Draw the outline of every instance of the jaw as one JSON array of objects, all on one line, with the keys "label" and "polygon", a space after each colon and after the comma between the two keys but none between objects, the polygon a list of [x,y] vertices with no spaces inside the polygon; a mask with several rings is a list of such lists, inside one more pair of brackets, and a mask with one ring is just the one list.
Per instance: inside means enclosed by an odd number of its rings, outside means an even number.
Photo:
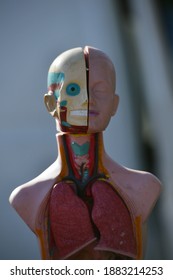
[{"label": "jaw", "polygon": [[80,117],[84,117],[87,118],[88,112],[86,109],[80,109],[76,110],[71,110],[70,113],[71,118],[72,117],[76,117],[76,118]]},{"label": "jaw", "polygon": [[76,109],[78,110],[74,109],[76,110],[71,110],[67,116],[67,121],[70,125],[74,126],[72,125],[83,126],[87,126],[88,124],[88,111],[85,109]]}]

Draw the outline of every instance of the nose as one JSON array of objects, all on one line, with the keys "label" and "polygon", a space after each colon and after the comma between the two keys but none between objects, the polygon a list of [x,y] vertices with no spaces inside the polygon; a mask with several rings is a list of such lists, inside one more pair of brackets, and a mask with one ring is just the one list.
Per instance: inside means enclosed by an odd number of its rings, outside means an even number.
[{"label": "nose", "polygon": [[95,97],[92,91],[93,90],[89,90],[88,98],[89,100],[89,104],[94,106],[96,103]]},{"label": "nose", "polygon": [[88,98],[85,98],[83,102],[83,106],[84,105],[88,104]]},{"label": "nose", "polygon": [[82,102],[78,102],[83,106],[86,106],[88,103],[89,102],[88,95],[87,91],[83,91],[81,95],[80,96],[81,100],[80,101]]}]

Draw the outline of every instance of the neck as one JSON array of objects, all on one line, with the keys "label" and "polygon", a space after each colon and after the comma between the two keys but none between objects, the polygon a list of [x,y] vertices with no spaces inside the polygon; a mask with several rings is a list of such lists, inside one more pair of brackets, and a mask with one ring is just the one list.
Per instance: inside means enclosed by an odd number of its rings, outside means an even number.
[{"label": "neck", "polygon": [[87,184],[91,180],[100,177],[107,177],[107,172],[104,166],[103,161],[104,163],[105,152],[103,142],[103,135],[101,131],[101,133],[85,134],[63,134],[61,133],[57,134],[58,152],[58,157],[59,163],[61,167],[61,178],[63,179],[65,178],[77,182],[81,185]]}]

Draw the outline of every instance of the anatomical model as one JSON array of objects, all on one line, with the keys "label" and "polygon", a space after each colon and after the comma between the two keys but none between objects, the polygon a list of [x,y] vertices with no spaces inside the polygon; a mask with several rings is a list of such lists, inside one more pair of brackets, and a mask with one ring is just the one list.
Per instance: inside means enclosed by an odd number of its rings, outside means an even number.
[{"label": "anatomical model", "polygon": [[146,222],[159,196],[161,185],[158,179],[150,173],[129,169],[119,165],[108,156],[104,148],[103,137],[103,132],[106,128],[111,118],[116,112],[119,100],[118,96],[115,92],[115,72],[113,64],[106,54],[99,50],[89,46],[83,49],[79,47],[67,51],[58,56],[51,64],[48,75],[48,92],[44,97],[45,104],[51,115],[55,118],[58,131],[57,135],[58,155],[57,160],[43,173],[31,181],[15,189],[10,196],[10,202],[24,221],[39,239],[42,259],[139,259],[143,258]]}]

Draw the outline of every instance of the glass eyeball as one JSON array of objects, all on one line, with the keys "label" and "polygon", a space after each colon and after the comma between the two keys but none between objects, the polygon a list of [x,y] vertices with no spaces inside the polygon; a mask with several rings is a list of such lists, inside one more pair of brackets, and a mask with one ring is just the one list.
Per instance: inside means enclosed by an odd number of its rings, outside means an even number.
[{"label": "glass eyeball", "polygon": [[71,83],[67,85],[66,89],[66,93],[70,96],[75,96],[79,94],[80,92],[80,86],[76,83]]}]

